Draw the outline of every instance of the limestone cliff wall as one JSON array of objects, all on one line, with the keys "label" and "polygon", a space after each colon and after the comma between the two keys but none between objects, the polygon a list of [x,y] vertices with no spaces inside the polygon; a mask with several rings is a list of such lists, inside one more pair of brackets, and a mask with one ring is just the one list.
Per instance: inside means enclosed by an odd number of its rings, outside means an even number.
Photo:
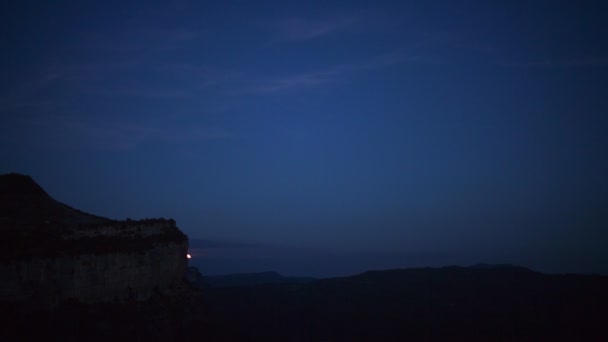
[{"label": "limestone cliff wall", "polygon": [[86,303],[124,301],[129,299],[142,300],[149,298],[155,291],[165,292],[181,281],[187,267],[188,237],[181,232],[173,219],[113,220],[85,213],[54,200],[30,176],[17,174],[0,175],[0,302],[30,302],[34,304],[56,304],[67,299]]},{"label": "limestone cliff wall", "polygon": [[124,301],[129,299],[144,300],[150,297],[154,291],[168,289],[180,282],[187,267],[186,253],[188,248],[187,241],[179,242],[158,243],[149,248],[132,252],[128,251],[97,254],[68,255],[49,258],[30,258],[0,263],[0,300],[15,301],[31,301],[43,304],[55,304],[61,301],[73,299],[87,303]]},{"label": "limestone cliff wall", "polygon": [[187,266],[188,239],[177,227],[174,220],[155,219],[153,220],[104,222],[100,224],[75,226],[62,231],[60,235],[46,235],[39,239],[33,235],[13,241],[10,253],[6,253],[0,260],[0,301],[10,301],[29,302],[45,305],[53,305],[66,300],[74,300],[85,303],[106,302],[122,302],[129,299],[144,300],[150,297],[155,291],[164,292],[181,282]]}]

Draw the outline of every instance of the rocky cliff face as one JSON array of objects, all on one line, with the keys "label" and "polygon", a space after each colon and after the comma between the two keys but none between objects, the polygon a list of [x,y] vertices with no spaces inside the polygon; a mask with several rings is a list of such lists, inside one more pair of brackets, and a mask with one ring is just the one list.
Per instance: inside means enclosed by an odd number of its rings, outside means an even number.
[{"label": "rocky cliff face", "polygon": [[28,176],[11,174],[0,176],[0,233],[2,237],[0,244],[0,302],[28,302],[45,305],[52,305],[71,300],[86,303],[117,302],[148,299],[152,294],[170,291],[181,282],[187,266],[188,239],[177,227],[175,221],[160,219],[133,221],[115,221],[81,212],[54,200]]},{"label": "rocky cliff face", "polygon": [[130,250],[128,244],[124,245],[124,250],[118,250],[101,253],[89,253],[49,256],[39,255],[35,257],[6,260],[0,263],[0,301],[34,301],[38,303],[52,305],[62,301],[72,299],[82,302],[120,302],[131,299],[144,300],[150,297],[154,291],[167,291],[181,282],[187,263],[185,256],[188,248],[186,240],[153,244],[147,247]]}]

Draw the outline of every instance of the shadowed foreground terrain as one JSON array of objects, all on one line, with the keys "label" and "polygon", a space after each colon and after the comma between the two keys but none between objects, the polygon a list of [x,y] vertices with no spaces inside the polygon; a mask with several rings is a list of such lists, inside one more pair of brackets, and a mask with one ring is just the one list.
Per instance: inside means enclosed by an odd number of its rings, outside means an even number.
[{"label": "shadowed foreground terrain", "polygon": [[379,271],[372,271],[351,277],[327,279],[305,284],[285,284],[235,288],[212,289],[206,290],[214,320],[241,338],[258,340],[375,341],[409,339],[443,339],[456,338],[470,340],[535,340],[539,338],[563,339],[608,337],[608,332],[604,326],[608,311],[608,278],[597,276],[567,275],[545,275],[518,267],[483,268],[446,267],[437,269],[428,268]]},{"label": "shadowed foreground terrain", "polygon": [[122,339],[138,341],[184,340],[189,341],[379,341],[410,340],[502,340],[511,341],[547,339],[556,340],[605,340],[608,334],[604,326],[608,311],[608,278],[599,276],[565,275],[545,275],[517,267],[485,268],[445,267],[379,271],[372,271],[350,277],[318,280],[306,283],[290,283],[220,287],[206,286],[204,277],[196,284],[186,284],[173,296],[158,295],[145,302],[83,305],[74,303],[66,303],[52,311],[24,312],[4,307],[3,313],[12,312],[3,322],[7,328],[1,333],[10,337],[32,337],[43,332],[48,338],[74,341]]}]

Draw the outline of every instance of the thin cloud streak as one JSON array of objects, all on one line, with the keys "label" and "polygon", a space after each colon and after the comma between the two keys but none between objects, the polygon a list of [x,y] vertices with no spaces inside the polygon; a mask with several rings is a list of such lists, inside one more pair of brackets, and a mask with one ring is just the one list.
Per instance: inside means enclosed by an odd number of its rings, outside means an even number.
[{"label": "thin cloud streak", "polygon": [[159,51],[166,50],[178,47],[184,44],[188,44],[197,39],[201,36],[202,32],[185,28],[165,29],[140,28],[138,29],[129,29],[123,30],[119,35],[107,33],[102,34],[96,33],[84,33],[82,40],[75,49],[81,50],[83,47],[101,52],[122,53],[149,51]]},{"label": "thin cloud streak", "polygon": [[59,74],[52,72],[44,74],[41,76],[22,83],[6,93],[0,95],[0,112],[7,111],[15,108],[32,107],[42,106],[53,103],[54,105],[54,101],[42,100],[30,100],[36,96],[39,91],[46,88],[61,79]]},{"label": "thin cloud streak", "polygon": [[[98,62],[71,64],[59,64],[49,67],[47,72],[39,78],[27,83],[11,93],[0,97],[0,110],[17,107],[22,107],[46,102],[45,97],[36,97],[40,91],[52,87],[58,87],[65,95],[62,101],[71,102],[74,98],[74,94],[85,94],[114,97],[167,100],[178,100],[196,97],[205,92],[215,92],[225,95],[256,94],[268,94],[295,89],[312,88],[339,81],[342,77],[355,73],[379,69],[403,63],[434,63],[433,59],[421,55],[397,51],[365,61],[335,65],[321,70],[278,77],[268,77],[251,74],[236,70],[184,63],[138,64],[134,62]],[[134,69],[148,73],[155,82],[144,82],[132,77],[125,78],[125,71]]]},{"label": "thin cloud streak", "polygon": [[308,40],[323,37],[338,32],[347,30],[350,27],[361,21],[361,15],[347,15],[324,20],[308,20],[296,18],[284,20],[278,24],[281,39],[294,41],[301,40]]},{"label": "thin cloud streak", "polygon": [[355,63],[347,63],[333,66],[323,70],[312,72],[293,75],[281,78],[252,78],[248,80],[249,86],[242,90],[235,93],[273,93],[298,88],[308,88],[339,81],[342,76],[353,73],[379,69],[407,62],[422,63],[430,61],[422,55],[411,55],[401,52],[397,52],[377,57],[367,61]]},{"label": "thin cloud streak", "polygon": [[71,148],[90,147],[105,149],[128,150],[134,149],[142,144],[150,142],[158,142],[166,144],[193,144],[207,140],[230,139],[236,137],[233,133],[217,127],[187,126],[183,127],[177,126],[172,127],[152,124],[153,123],[132,123],[110,122],[98,120],[87,120],[63,116],[48,116],[25,120],[21,123],[30,131],[37,132],[35,136],[46,142],[51,141],[58,147],[67,147]]},{"label": "thin cloud streak", "polygon": [[190,97],[194,95],[194,92],[190,89],[177,86],[173,87],[161,86],[157,86],[141,83],[134,83],[124,86],[120,86],[110,89],[106,89],[102,88],[98,89],[93,89],[89,92],[95,95],[111,97],[120,97],[137,98],[169,100],[172,99],[182,99]]}]

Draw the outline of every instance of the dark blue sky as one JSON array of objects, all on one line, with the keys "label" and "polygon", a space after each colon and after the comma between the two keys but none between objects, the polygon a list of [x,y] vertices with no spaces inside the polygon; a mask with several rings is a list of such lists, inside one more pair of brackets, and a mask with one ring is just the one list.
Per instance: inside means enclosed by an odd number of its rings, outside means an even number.
[{"label": "dark blue sky", "polygon": [[333,275],[378,268],[508,261],[551,272],[608,272],[608,24],[608,4],[603,1],[510,1],[501,3],[484,1],[342,1],[169,1],[15,1],[0,6],[0,172],[30,173],[54,198],[83,210],[112,218],[173,217],[191,238],[209,240],[196,258],[204,272],[215,273],[276,269],[288,274]]}]

